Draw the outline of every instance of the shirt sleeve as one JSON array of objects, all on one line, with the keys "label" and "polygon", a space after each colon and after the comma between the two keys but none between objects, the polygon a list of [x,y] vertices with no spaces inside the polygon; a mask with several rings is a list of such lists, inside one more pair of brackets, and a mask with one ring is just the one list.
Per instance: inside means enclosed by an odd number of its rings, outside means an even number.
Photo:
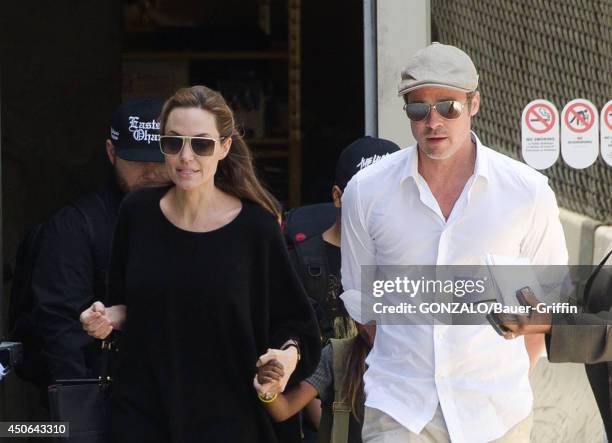
[{"label": "shirt sleeve", "polygon": [[603,312],[599,314],[590,314],[586,313],[575,315],[567,315],[553,314],[551,334],[546,336],[546,346],[549,360],[554,363],[567,362],[593,364],[612,361],[612,312]]},{"label": "shirt sleeve", "polygon": [[94,344],[94,339],[86,334],[82,329],[79,318],[81,312],[91,304],[94,298],[94,259],[86,222],[81,215],[71,208],[65,208],[45,224],[41,233],[39,248],[32,275],[32,288],[34,304],[33,316],[44,342],[44,351],[52,379],[88,377],[86,361],[83,349]]},{"label": "shirt sleeve", "polygon": [[375,248],[374,243],[368,231],[362,208],[362,203],[359,193],[359,183],[353,179],[347,186],[342,197],[342,211],[341,266],[342,284],[344,291],[341,298],[349,315],[359,323],[364,324],[374,319],[372,315],[362,312],[361,266],[376,264]]},{"label": "shirt sleeve", "polygon": [[536,202],[529,230],[521,246],[521,256],[529,257],[533,265],[566,265],[568,261],[568,255],[565,238],[559,216],[559,211],[555,195],[548,184],[544,182],[536,196]]},{"label": "shirt sleeve", "polygon": [[313,374],[305,380],[307,382],[313,386],[317,391],[323,403],[328,403],[332,402],[334,398],[333,385],[332,354],[333,355],[331,343],[325,346],[321,352],[321,357],[318,365]]}]

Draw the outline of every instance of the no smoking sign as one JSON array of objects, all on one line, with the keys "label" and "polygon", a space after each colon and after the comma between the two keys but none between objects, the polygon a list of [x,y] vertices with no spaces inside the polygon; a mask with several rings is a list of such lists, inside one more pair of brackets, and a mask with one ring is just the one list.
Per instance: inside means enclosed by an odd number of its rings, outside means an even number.
[{"label": "no smoking sign", "polygon": [[599,154],[598,138],[599,128],[599,121],[598,112],[594,105],[589,101],[585,99],[575,99],[566,104],[562,112],[561,143],[561,153],[564,160],[569,166],[578,169],[583,169],[593,164]]},{"label": "no smoking sign", "polygon": [[522,135],[522,156],[526,163],[535,169],[542,170],[551,166],[557,161],[559,154],[559,116],[556,107],[551,103],[545,100],[539,99],[531,102],[524,108],[521,119]]},{"label": "no smoking sign", "polygon": [[526,123],[530,130],[535,133],[542,134],[552,130],[556,121],[556,112],[550,104],[542,103],[537,103],[528,107],[526,118]]}]

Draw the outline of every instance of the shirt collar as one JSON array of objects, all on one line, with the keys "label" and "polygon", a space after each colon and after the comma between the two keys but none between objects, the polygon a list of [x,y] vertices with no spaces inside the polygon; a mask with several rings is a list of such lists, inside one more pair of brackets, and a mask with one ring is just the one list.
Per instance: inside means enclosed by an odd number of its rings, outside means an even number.
[{"label": "shirt collar", "polygon": [[[471,135],[472,140],[476,145],[476,159],[474,173],[474,177],[481,177],[487,180],[489,179],[489,163],[488,154],[485,146],[480,141],[476,135],[472,130]],[[417,145],[415,144],[409,148],[411,151],[409,155],[406,159],[406,167],[403,168],[401,179],[401,183],[411,176],[415,181],[419,175],[418,170],[418,160]]]}]

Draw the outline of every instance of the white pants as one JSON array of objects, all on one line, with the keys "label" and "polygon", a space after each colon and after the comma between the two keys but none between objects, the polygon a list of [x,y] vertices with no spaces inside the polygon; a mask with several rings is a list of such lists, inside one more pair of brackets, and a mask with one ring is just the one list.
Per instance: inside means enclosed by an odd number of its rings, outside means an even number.
[{"label": "white pants", "polygon": [[[420,434],[415,434],[400,424],[391,417],[378,409],[365,407],[364,420],[362,432],[363,443],[450,443],[450,438],[440,406],[438,405],[433,418],[423,429]],[[526,419],[520,422],[512,428],[503,436],[498,439],[492,441],[492,443],[529,443],[530,439],[531,430],[533,423],[533,414],[530,414]]]}]

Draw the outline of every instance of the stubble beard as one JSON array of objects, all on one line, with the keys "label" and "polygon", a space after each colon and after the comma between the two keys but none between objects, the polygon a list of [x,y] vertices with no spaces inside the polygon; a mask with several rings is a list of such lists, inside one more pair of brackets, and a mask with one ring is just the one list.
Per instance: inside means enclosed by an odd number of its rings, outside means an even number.
[{"label": "stubble beard", "polygon": [[127,182],[121,175],[118,170],[117,166],[113,166],[112,170],[113,172],[113,176],[116,184],[121,191],[125,194],[129,193],[131,190]]},{"label": "stubble beard", "polygon": [[453,156],[458,152],[461,146],[456,147],[451,147],[445,152],[441,154],[436,154],[427,148],[421,147],[420,148],[423,154],[428,158],[432,160],[438,161],[442,161],[450,159]]}]

